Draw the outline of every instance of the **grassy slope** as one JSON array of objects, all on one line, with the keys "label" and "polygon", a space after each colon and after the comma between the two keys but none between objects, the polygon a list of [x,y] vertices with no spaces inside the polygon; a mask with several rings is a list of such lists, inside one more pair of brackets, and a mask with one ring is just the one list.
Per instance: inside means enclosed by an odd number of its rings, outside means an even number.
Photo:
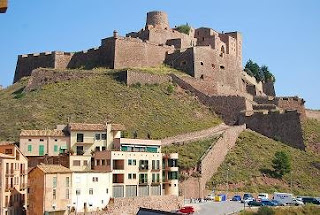
[{"label": "grassy slope", "polygon": [[169,96],[167,90],[168,84],[136,87],[128,87],[114,80],[112,72],[107,73],[102,73],[97,77],[93,77],[77,80],[46,85],[39,90],[25,94],[21,94],[21,90],[26,84],[28,80],[24,79],[0,92],[0,140],[17,140],[20,129],[37,129],[52,128],[59,123],[67,123],[68,117],[74,122],[79,122],[98,123],[103,122],[106,118],[111,119],[115,123],[122,123],[128,128],[128,136],[132,136],[133,130],[138,130],[138,137],[146,138],[147,132],[151,132],[151,138],[161,138],[191,131],[201,130],[221,123],[221,120],[213,114],[193,97],[183,92],[175,92]]},{"label": "grassy slope", "polygon": [[162,152],[165,153],[178,153],[179,155],[179,167],[182,169],[188,169],[196,166],[201,157],[212,144],[217,141],[218,137],[214,137],[203,140],[202,140],[189,143],[182,145],[171,145],[162,147]]},{"label": "grassy slope", "polygon": [[284,176],[283,180],[274,180],[270,179],[272,183],[264,183],[263,179],[261,169],[272,169],[271,162],[276,151],[283,150],[289,153],[291,157],[293,171],[292,174],[293,193],[303,195],[320,195],[320,169],[318,169],[312,164],[320,162],[320,156],[309,152],[305,152],[288,146],[284,144],[262,136],[254,132],[248,131],[244,131],[237,140],[237,145],[231,151],[224,162],[208,184],[211,187],[212,181],[217,185],[226,183],[226,171],[229,165],[229,182],[240,185],[238,186],[234,186],[235,191],[262,192],[267,192],[271,193],[275,191],[290,192],[290,173]]},{"label": "grassy slope", "polygon": [[[282,207],[272,208],[272,211],[273,209],[275,215],[320,215],[320,207],[315,205],[311,205],[310,204],[300,207]],[[252,215],[267,214],[265,213],[258,213],[257,214],[256,209],[252,208],[253,209],[248,208],[246,211],[242,211],[242,212],[238,214],[243,215]]]},{"label": "grassy slope", "polygon": [[304,139],[305,143],[308,147],[310,144],[319,143],[320,143],[320,121],[319,121],[315,119],[307,119],[307,120],[303,122],[302,127],[303,125]]}]

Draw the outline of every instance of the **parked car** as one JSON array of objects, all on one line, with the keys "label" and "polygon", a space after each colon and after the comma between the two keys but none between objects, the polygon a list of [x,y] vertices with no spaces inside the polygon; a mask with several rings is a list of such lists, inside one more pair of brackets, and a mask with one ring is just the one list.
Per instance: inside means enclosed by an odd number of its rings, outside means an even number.
[{"label": "parked car", "polygon": [[320,199],[319,199],[312,197],[303,197],[302,200],[304,204],[310,203],[313,204],[320,205]]},{"label": "parked car", "polygon": [[240,195],[237,195],[233,196],[234,197],[230,200],[233,201],[241,201],[241,196]]},{"label": "parked car", "polygon": [[289,205],[293,205],[297,206],[304,205],[303,201],[302,201],[297,198],[293,198],[291,203],[289,203]]},{"label": "parked car", "polygon": [[177,213],[187,215],[192,214],[196,211],[195,210],[193,206],[186,206],[184,207],[183,207],[177,211]]},{"label": "parked car", "polygon": [[268,200],[269,198],[268,199],[268,194],[266,193],[259,193],[257,199],[264,200]]},{"label": "parked car", "polygon": [[251,194],[250,193],[246,193],[243,195],[243,199],[240,201],[243,203],[247,203],[251,201],[254,201],[255,200]]},{"label": "parked car", "polygon": [[277,206],[279,205],[275,202],[268,200],[262,200],[261,202],[261,206]]},{"label": "parked car", "polygon": [[209,194],[208,196],[203,199],[207,200],[215,200],[215,195],[213,194]]},{"label": "parked car", "polygon": [[251,206],[249,207],[254,206],[262,206],[262,203],[254,200],[255,201],[250,201],[248,202],[248,206]]},{"label": "parked car", "polygon": [[277,200],[270,200],[275,204],[277,205],[275,206],[284,206],[286,205],[281,202]]}]

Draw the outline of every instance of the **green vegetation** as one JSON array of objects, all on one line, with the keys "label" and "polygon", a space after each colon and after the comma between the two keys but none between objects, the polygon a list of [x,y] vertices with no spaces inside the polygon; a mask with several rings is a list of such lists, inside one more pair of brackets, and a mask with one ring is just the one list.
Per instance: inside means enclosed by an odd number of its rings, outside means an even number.
[{"label": "green vegetation", "polygon": [[251,76],[255,77],[258,82],[260,81],[265,82],[270,81],[275,82],[275,76],[271,73],[266,65],[262,65],[261,67],[250,59],[246,62],[245,69],[246,73],[250,75]]},{"label": "green vegetation", "polygon": [[[217,172],[207,184],[211,188],[213,181],[216,188],[226,184],[226,179],[227,169],[229,168],[228,172],[229,176],[230,190],[237,192],[241,191],[248,192],[265,192],[269,193],[278,192],[291,192],[290,184],[292,183],[292,192],[297,195],[309,195],[320,196],[320,168],[318,164],[320,163],[320,156],[311,152],[306,152],[286,145],[263,136],[251,131],[244,131],[239,137],[236,145],[228,154],[225,160]],[[290,174],[285,174],[282,179],[275,179],[271,177],[273,169],[272,166],[272,160],[276,151],[284,151],[290,156],[292,169]]]},{"label": "green vegetation", "polygon": [[274,169],[274,173],[276,177],[282,178],[285,174],[290,173],[291,168],[291,164],[290,159],[288,155],[285,151],[279,151],[275,153],[275,156],[273,160],[272,161],[272,166]]},{"label": "green vegetation", "polygon": [[304,136],[304,141],[306,146],[308,146],[312,144],[319,143],[320,143],[320,121],[315,119],[306,119],[302,124]]},{"label": "green vegetation", "polygon": [[204,153],[216,142],[218,138],[217,137],[213,137],[205,140],[195,141],[197,142],[186,143],[182,145],[176,144],[171,145],[162,147],[162,152],[165,153],[178,153],[179,155],[179,160],[178,164],[181,169],[189,169],[195,167]]},{"label": "green vegetation", "polygon": [[188,24],[187,22],[185,25],[181,25],[176,27],[175,30],[180,31],[178,32],[183,33],[189,35],[191,28]]},{"label": "green vegetation", "polygon": [[250,210],[242,211],[241,210],[240,215],[265,215],[269,214],[280,215],[320,215],[320,208],[319,206],[307,204],[307,205],[300,207],[282,207],[272,208],[262,207],[256,212]]},{"label": "green vegetation", "polygon": [[167,90],[169,83],[157,85],[145,85],[138,87],[127,87],[126,85],[115,80],[118,73],[110,71],[108,72],[99,72],[97,76],[46,85],[37,90],[25,94],[23,90],[29,80],[25,78],[6,89],[0,91],[0,140],[17,140],[21,129],[50,129],[54,128],[56,124],[66,124],[69,118],[73,122],[102,123],[108,119],[115,123],[121,123],[125,125],[127,129],[126,136],[131,137],[136,130],[139,138],[146,138],[148,133],[155,139],[208,128],[220,124],[222,121],[207,108],[199,103],[194,97],[183,92],[174,90],[174,92],[169,96]]}]

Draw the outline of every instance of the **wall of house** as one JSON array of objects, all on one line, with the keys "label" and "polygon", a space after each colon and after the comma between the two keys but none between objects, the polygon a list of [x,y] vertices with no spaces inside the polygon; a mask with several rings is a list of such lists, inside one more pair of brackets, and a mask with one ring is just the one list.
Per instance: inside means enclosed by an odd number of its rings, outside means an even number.
[{"label": "wall of house", "polygon": [[249,116],[245,116],[243,113],[240,117],[239,123],[241,124],[243,123],[247,124],[247,127],[253,130],[270,138],[276,139],[289,145],[303,150],[306,148],[303,141],[303,135],[301,125],[300,117],[298,111],[286,111],[283,113],[268,111],[263,112],[256,112]]},{"label": "wall of house", "polygon": [[28,177],[29,192],[28,197],[29,201],[28,214],[39,215],[43,215],[44,213],[44,201],[46,200],[44,195],[45,193],[45,177],[43,172],[37,168],[33,170],[28,174],[29,178]]},{"label": "wall of house", "polygon": [[[95,211],[100,210],[104,208],[108,205],[112,191],[112,173],[107,173],[99,172],[101,173],[95,172],[97,173],[89,172],[76,172],[72,174],[72,198],[71,205],[79,212]],[[78,196],[76,193],[79,189],[80,193]],[[92,194],[88,193],[91,188],[92,190]],[[83,206],[86,205],[86,208]]]},{"label": "wall of house", "polygon": [[[49,173],[51,174],[46,174],[41,178],[46,181],[45,182],[45,193],[44,197],[42,201],[44,200],[44,210],[49,212],[58,211],[68,211],[68,205],[71,205],[71,191],[73,186],[72,185],[72,174],[70,173]],[[55,187],[53,184],[53,178],[56,177],[57,179],[57,183]],[[56,197],[54,200],[53,195],[53,190],[56,190]],[[67,181],[66,178],[69,177],[69,185],[67,185]],[[67,192],[69,192],[69,198],[67,198]],[[31,184],[35,183],[30,181]],[[52,208],[54,204],[55,208]]]},{"label": "wall of house", "polygon": [[36,167],[36,166],[42,164],[40,163],[49,164],[61,165],[67,168],[69,168],[69,156],[66,154],[62,154],[58,156],[32,156],[28,157],[28,164],[29,168]]}]

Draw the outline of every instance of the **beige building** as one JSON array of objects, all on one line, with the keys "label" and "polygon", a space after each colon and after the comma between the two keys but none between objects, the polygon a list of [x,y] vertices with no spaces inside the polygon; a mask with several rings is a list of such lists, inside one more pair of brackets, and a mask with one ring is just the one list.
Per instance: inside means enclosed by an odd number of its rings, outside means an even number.
[{"label": "beige building", "polygon": [[70,159],[70,169],[73,171],[86,171],[91,170],[91,160],[92,154],[96,151],[103,151],[112,148],[112,143],[115,138],[120,138],[121,134],[121,130],[125,130],[122,125],[112,124],[93,124],[73,123],[69,123],[68,126],[68,130],[70,133],[70,152],[71,150]]},{"label": "beige building", "polygon": [[57,156],[61,153],[68,151],[69,142],[70,139],[67,131],[64,130],[66,126],[64,125],[58,125],[56,129],[52,130],[22,130],[20,134],[20,149],[25,156],[30,157],[42,156],[46,155],[51,156]]},{"label": "beige building", "polygon": [[114,138],[113,150],[95,152],[94,157],[94,169],[101,171],[112,171],[112,198],[131,197],[141,196],[162,195],[178,195],[178,171],[177,162],[178,156],[177,154],[163,155],[161,152],[161,141],[157,140],[127,139],[128,138]]},{"label": "beige building", "polygon": [[27,177],[28,163],[27,158],[24,156],[16,145],[8,143],[0,143],[0,173],[0,215],[20,215],[25,214],[26,204],[27,206],[27,185],[28,175]]},{"label": "beige building", "polygon": [[60,215],[68,214],[68,213],[71,208],[72,177],[71,171],[67,168],[60,165],[50,165],[40,164],[31,170],[28,175],[29,177],[29,202],[28,213],[34,215],[41,215],[45,214]]}]

